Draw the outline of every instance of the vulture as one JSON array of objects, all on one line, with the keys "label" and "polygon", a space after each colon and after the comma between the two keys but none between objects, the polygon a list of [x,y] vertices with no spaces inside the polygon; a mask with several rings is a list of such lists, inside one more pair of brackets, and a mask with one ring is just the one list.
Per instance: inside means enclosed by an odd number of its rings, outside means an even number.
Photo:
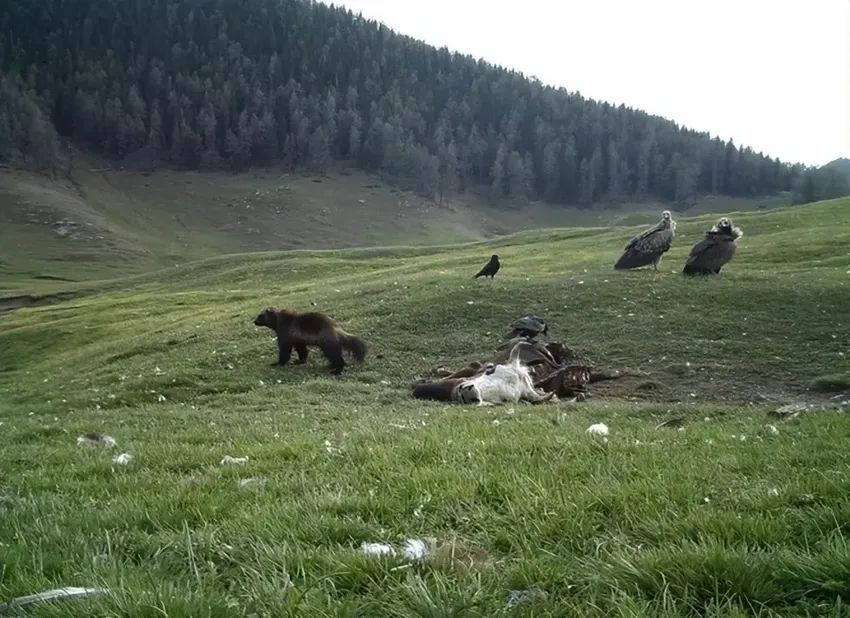
[{"label": "vulture", "polygon": [[683,270],[684,275],[697,275],[720,274],[721,269],[733,258],[737,248],[737,241],[743,236],[743,232],[738,228],[733,226],[732,221],[727,217],[721,217],[712,229],[706,232],[705,238],[694,245],[690,253]]},{"label": "vulture", "polygon": [[624,252],[613,267],[618,270],[632,269],[650,265],[656,270],[664,254],[670,249],[675,234],[676,222],[672,220],[671,211],[665,210],[662,214],[661,220],[653,226],[632,238],[627,245]]},{"label": "vulture", "polygon": [[493,253],[488,263],[473,277],[476,278],[483,276],[493,278],[500,268],[500,263],[497,255]]}]

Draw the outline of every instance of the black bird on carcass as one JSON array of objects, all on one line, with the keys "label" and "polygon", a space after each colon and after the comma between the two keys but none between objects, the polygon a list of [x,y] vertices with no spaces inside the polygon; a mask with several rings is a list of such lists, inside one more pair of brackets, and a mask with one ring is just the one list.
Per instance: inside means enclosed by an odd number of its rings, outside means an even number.
[{"label": "black bird on carcass", "polygon": [[548,326],[539,316],[529,316],[525,316],[517,320],[512,326],[512,330],[508,333],[507,338],[512,339],[516,337],[520,337],[532,340],[541,334],[545,336],[548,332]]}]

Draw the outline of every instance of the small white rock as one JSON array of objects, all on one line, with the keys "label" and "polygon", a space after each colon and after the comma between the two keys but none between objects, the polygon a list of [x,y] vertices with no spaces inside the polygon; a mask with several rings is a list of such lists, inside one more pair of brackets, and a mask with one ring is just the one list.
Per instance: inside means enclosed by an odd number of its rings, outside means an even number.
[{"label": "small white rock", "polygon": [[420,539],[407,539],[404,546],[403,554],[406,559],[413,560],[421,560],[426,556],[427,548],[425,542]]},{"label": "small white rock", "polygon": [[120,465],[127,465],[132,461],[133,457],[128,453],[122,453],[117,455],[113,458],[113,462]]},{"label": "small white rock", "polygon": [[393,547],[387,544],[381,543],[368,543],[364,542],[361,546],[361,551],[369,555],[386,555],[395,556],[396,553]]},{"label": "small white rock", "polygon": [[233,465],[242,464],[246,463],[249,459],[247,456],[241,457],[234,457],[227,455],[220,460],[220,465]]},{"label": "small white rock", "polygon": [[598,435],[607,436],[609,432],[608,426],[603,423],[597,423],[590,426],[585,432],[594,435]]},{"label": "small white rock", "polygon": [[258,484],[256,485],[261,485],[265,484],[265,479],[261,478],[247,478],[243,479],[238,479],[238,487],[245,487],[251,485]]}]

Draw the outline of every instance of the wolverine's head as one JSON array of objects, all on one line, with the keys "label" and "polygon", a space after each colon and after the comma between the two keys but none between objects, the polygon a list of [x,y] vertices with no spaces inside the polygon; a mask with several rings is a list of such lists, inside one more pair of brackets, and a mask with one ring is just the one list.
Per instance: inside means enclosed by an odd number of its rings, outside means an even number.
[{"label": "wolverine's head", "polygon": [[277,312],[274,308],[270,307],[264,310],[255,317],[254,324],[257,326],[263,327],[263,326],[275,329],[277,324]]}]

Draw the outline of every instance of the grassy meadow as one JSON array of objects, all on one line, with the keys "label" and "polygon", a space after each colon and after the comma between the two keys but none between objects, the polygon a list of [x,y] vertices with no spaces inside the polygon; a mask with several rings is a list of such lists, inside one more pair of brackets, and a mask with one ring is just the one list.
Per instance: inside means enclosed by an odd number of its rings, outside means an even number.
[{"label": "grassy meadow", "polygon": [[[744,233],[736,257],[718,278],[685,279],[680,273],[686,254],[716,217],[679,218],[676,241],[657,271],[615,272],[611,266],[638,225],[528,230],[471,244],[245,253],[207,258],[151,273],[63,286],[78,296],[65,302],[0,315],[0,601],[59,586],[102,586],[110,592],[87,600],[37,606],[33,616],[231,617],[300,616],[490,617],[495,616],[846,616],[850,584],[850,423],[845,414],[850,393],[850,199],[797,208],[731,214]],[[646,374],[592,385],[587,403],[475,407],[415,401],[409,396],[415,379],[486,356],[502,341],[512,320],[532,312],[548,319],[551,338],[576,346],[604,368],[641,370]],[[252,326],[253,316],[268,305],[326,311],[369,342],[368,359],[333,378],[316,350],[306,366],[277,367],[273,332]],[[380,541],[399,547],[409,538],[427,539],[433,550],[425,563],[363,554],[361,544]],[[772,420],[767,413],[793,401],[813,406],[793,421]],[[504,264],[494,281],[471,279],[494,251]],[[113,447],[79,445],[76,437],[98,431],[116,439]],[[587,427],[603,421],[610,429],[606,439],[586,434]],[[684,429],[655,428],[662,420],[684,416]],[[225,456],[248,458],[241,464],[221,465]],[[133,456],[127,465],[112,461],[123,452]]]}]

